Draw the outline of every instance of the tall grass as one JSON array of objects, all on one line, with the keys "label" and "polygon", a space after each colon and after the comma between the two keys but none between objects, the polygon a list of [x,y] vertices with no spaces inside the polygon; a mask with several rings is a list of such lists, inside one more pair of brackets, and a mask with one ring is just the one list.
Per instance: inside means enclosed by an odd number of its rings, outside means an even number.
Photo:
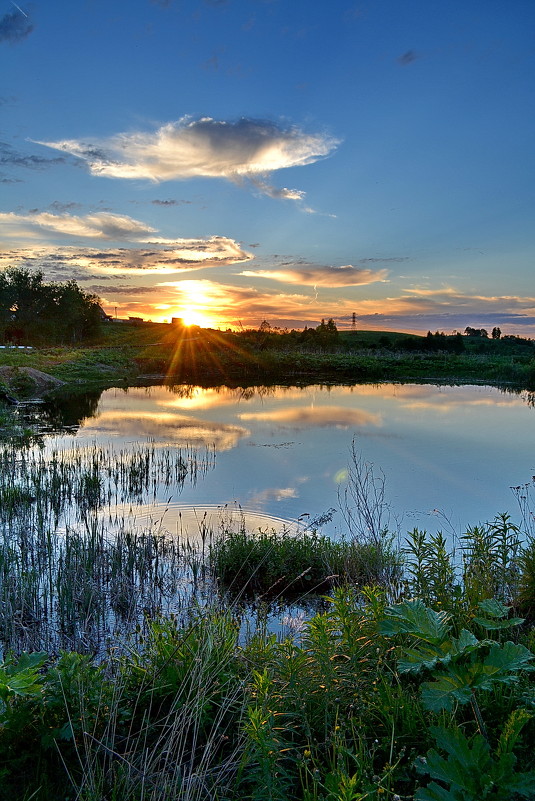
[{"label": "tall grass", "polygon": [[107,640],[147,615],[179,608],[183,602],[185,578],[193,572],[199,574],[198,557],[185,539],[167,534],[161,521],[141,529],[132,527],[132,520],[116,511],[127,505],[152,501],[162,487],[175,492],[186,480],[193,481],[213,463],[213,452],[173,451],[150,444],[118,452],[97,447],[50,453],[48,457],[44,451],[6,447],[0,450],[0,638],[5,647],[20,650],[71,648],[87,651],[101,650]]}]

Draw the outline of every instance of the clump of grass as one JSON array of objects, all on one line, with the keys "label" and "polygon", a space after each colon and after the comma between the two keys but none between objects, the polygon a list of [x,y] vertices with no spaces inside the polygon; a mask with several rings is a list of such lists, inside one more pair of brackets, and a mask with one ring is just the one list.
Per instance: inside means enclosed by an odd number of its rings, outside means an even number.
[{"label": "clump of grass", "polygon": [[193,452],[159,449],[151,444],[123,452],[94,447],[50,454],[34,449],[0,448],[0,642],[18,652],[22,650],[74,648],[84,651],[101,652],[109,638],[118,638],[136,622],[143,621],[144,615],[179,609],[184,605],[184,585],[200,574],[198,561],[187,540],[167,533],[161,522],[140,528],[116,511],[122,504],[143,503],[155,497],[160,487],[179,489],[188,478],[192,482],[213,463],[213,454],[198,455]]},{"label": "clump of grass", "polygon": [[338,585],[350,582],[359,585],[392,582],[400,576],[401,568],[399,557],[386,541],[382,543],[360,543],[356,541],[335,541],[315,531],[291,532],[285,529],[281,533],[260,530],[256,532],[243,531],[225,531],[215,538],[211,544],[209,556],[210,566],[222,589],[234,596],[250,597],[284,598],[289,599],[309,593],[323,593]]}]

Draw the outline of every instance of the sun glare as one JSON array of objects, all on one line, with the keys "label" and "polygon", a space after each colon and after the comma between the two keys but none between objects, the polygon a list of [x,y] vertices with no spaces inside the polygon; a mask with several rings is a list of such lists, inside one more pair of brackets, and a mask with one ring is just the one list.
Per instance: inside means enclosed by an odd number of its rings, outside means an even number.
[{"label": "sun glare", "polygon": [[209,321],[207,317],[201,312],[194,309],[186,309],[181,312],[182,321],[184,325],[189,327],[194,325],[202,327],[209,327]]}]

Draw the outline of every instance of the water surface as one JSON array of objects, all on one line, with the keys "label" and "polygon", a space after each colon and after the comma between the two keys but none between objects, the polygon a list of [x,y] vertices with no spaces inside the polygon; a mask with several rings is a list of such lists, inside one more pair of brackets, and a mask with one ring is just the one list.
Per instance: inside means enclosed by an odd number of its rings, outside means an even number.
[{"label": "water surface", "polygon": [[[310,523],[323,518],[323,531],[337,536],[345,532],[337,497],[344,490],[353,439],[363,460],[373,463],[376,474],[384,474],[386,498],[392,509],[392,527],[399,526],[401,533],[416,526],[450,532],[491,519],[504,510],[518,518],[517,502],[510,488],[530,482],[535,471],[534,412],[526,395],[507,393],[489,386],[376,385],[231,388],[227,387],[157,386],[112,389],[68,402],[65,408],[71,431],[47,438],[47,447],[72,447],[73,437],[78,444],[111,443],[118,447],[149,441],[168,446],[216,449],[215,466],[194,484],[160,494],[161,504],[136,514],[156,516],[164,509],[167,528],[199,528],[200,521],[216,520],[221,508],[228,517],[236,507],[251,513],[250,525],[268,527],[272,519]],[[54,407],[57,425],[63,414],[59,400]],[[78,403],[82,420],[75,414]]]}]

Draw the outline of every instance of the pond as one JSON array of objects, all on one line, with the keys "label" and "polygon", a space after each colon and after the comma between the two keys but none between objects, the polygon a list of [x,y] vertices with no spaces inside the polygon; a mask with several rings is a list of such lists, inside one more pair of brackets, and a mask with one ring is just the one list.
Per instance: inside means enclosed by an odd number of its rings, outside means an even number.
[{"label": "pond", "polygon": [[441,530],[448,536],[503,512],[519,517],[518,503],[512,488],[531,483],[535,468],[534,408],[528,393],[514,393],[487,386],[441,386],[426,384],[263,386],[248,388],[180,386],[157,385],[114,389],[46,402],[40,413],[56,430],[45,437],[46,450],[113,443],[115,447],[128,449],[133,443],[152,442],[157,446],[215,450],[214,465],[195,481],[173,489],[164,486],[148,508],[136,510],[137,517],[165,515],[166,529],[185,528],[191,533],[223,515],[244,514],[247,525],[256,528],[297,521],[311,527],[321,523],[322,532],[337,537],[344,534],[344,522],[338,505],[347,479],[352,443],[362,460],[373,465],[374,474],[384,477],[385,499],[391,510],[391,527],[403,534],[416,526],[432,531]]}]

